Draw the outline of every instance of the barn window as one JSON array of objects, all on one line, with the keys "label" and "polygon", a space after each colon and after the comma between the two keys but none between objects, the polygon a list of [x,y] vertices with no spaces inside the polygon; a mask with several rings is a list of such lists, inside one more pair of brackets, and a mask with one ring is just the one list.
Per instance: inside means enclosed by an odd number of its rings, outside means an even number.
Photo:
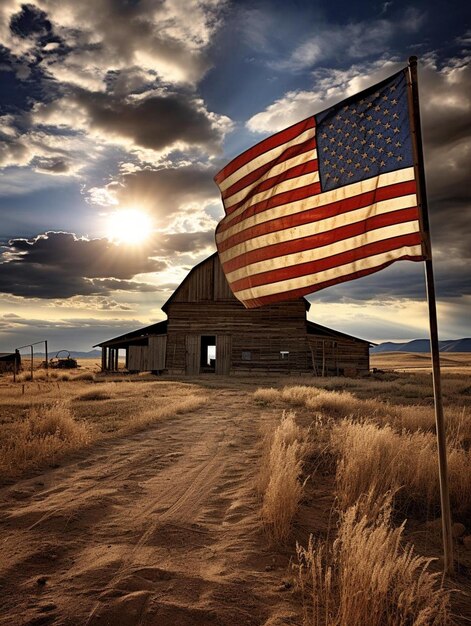
[{"label": "barn window", "polygon": [[282,351],[284,350],[280,351],[280,357],[282,360],[290,358],[289,357],[289,351]]},{"label": "barn window", "polygon": [[252,356],[251,351],[242,351],[242,360],[247,361],[248,361],[252,360]]}]

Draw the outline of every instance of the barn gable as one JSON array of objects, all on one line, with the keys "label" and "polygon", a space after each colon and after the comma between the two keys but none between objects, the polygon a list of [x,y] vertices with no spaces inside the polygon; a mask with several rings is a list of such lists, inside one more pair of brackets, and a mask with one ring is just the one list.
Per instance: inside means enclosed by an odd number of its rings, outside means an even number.
[{"label": "barn gable", "polygon": [[192,302],[194,303],[216,301],[233,301],[238,302],[231,290],[229,286],[216,253],[207,258],[190,270],[188,274],[179,286],[162,307],[162,310],[167,313],[169,305],[176,302]]}]

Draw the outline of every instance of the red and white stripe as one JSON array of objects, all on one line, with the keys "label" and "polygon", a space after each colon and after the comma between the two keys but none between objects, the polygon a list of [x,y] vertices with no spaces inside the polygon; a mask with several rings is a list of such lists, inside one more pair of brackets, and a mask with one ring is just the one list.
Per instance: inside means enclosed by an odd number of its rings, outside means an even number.
[{"label": "red and white stripe", "polygon": [[332,285],[375,272],[400,259],[423,260],[414,168],[405,168],[347,185],[332,191],[322,192],[319,179],[315,133],[315,118],[311,117],[266,139],[231,161],[214,179],[221,190],[226,215],[216,229],[216,241],[222,266],[235,296],[249,308],[296,298]]}]

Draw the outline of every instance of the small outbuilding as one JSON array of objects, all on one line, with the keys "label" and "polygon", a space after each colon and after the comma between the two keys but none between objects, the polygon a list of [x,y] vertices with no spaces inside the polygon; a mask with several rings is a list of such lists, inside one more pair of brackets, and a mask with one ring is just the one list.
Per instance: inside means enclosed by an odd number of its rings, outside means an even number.
[{"label": "small outbuilding", "polygon": [[203,373],[227,375],[234,373],[311,373],[315,375],[350,375],[369,371],[369,342],[320,325],[306,319],[310,304],[305,298],[248,310],[233,296],[216,253],[192,269],[162,308],[167,315],[167,320],[131,332],[98,344],[102,349],[102,370],[117,370],[119,350],[125,351],[125,368],[130,371],[143,371],[166,372],[177,375],[197,375]]},{"label": "small outbuilding", "polygon": [[15,363],[16,365],[16,371],[18,371],[21,363],[21,359],[18,352],[14,353],[0,353],[0,373],[11,372],[15,372]]}]

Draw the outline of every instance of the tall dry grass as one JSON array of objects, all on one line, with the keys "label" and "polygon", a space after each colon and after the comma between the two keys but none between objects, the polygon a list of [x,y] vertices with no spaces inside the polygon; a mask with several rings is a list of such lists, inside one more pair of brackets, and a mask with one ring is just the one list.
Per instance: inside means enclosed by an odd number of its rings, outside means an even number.
[{"label": "tall dry grass", "polygon": [[[398,433],[388,425],[382,427],[368,422],[359,423],[349,419],[333,425],[331,439],[333,448],[338,456],[337,475],[338,498],[343,508],[353,505],[363,494],[373,491],[379,499],[387,491],[395,492],[396,506],[405,510],[413,509],[415,513],[430,515],[439,510],[440,501],[436,438],[432,433],[416,431]],[[448,445],[448,459],[451,507],[456,517],[466,517],[471,511],[471,453],[461,448]]]},{"label": "tall dry grass", "polygon": [[[266,405],[275,404],[306,408],[316,414],[320,414],[333,419],[350,418],[363,421],[367,419],[379,425],[384,425],[388,424],[398,432],[405,430],[412,432],[419,430],[424,431],[435,431],[435,416],[433,406],[392,404],[388,402],[382,402],[375,397],[363,399],[357,397],[349,391],[334,391],[312,386],[286,386],[279,390],[272,388],[260,388],[254,394],[254,399],[258,402]],[[450,442],[455,446],[467,448],[471,447],[471,412],[465,406],[446,406],[445,413],[447,433]]]},{"label": "tall dry grass", "polygon": [[415,555],[411,545],[402,545],[403,525],[395,529],[391,524],[391,498],[384,499],[375,520],[363,513],[365,509],[370,510],[371,499],[376,497],[370,493],[366,503],[361,501],[346,510],[341,519],[337,537],[333,544],[313,540],[311,535],[307,548],[297,546],[298,566],[298,580],[303,599],[304,625],[309,626],[443,626],[449,623],[449,593],[440,586],[438,576],[429,571],[430,559]]},{"label": "tall dry grass", "polygon": [[261,513],[263,523],[273,541],[282,542],[286,540],[290,532],[291,526],[302,495],[302,485],[300,479],[302,471],[302,461],[306,448],[307,431],[296,424],[294,413],[290,411],[283,414],[280,422],[273,431],[265,436],[259,482],[259,489],[263,496],[263,501]]},{"label": "tall dry grass", "polygon": [[3,427],[0,445],[0,469],[4,475],[12,475],[31,467],[36,467],[47,462],[53,462],[61,455],[89,444],[93,436],[92,430],[88,424],[74,419],[68,406],[62,402],[57,402],[50,406],[31,407],[25,420]]}]

